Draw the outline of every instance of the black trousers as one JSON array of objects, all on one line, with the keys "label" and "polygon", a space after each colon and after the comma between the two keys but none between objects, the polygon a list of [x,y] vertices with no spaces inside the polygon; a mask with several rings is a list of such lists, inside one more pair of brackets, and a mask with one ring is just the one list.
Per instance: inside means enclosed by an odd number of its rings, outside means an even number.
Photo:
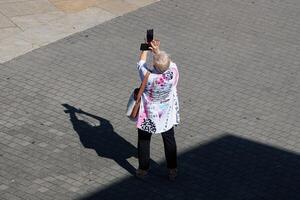
[{"label": "black trousers", "polygon": [[[148,170],[150,166],[150,142],[152,134],[148,132],[138,129],[138,151],[139,169],[146,170]],[[161,133],[163,139],[165,154],[166,159],[168,168],[171,169],[177,168],[177,148],[175,139],[174,134],[174,128],[171,128],[171,129],[165,132]]]}]

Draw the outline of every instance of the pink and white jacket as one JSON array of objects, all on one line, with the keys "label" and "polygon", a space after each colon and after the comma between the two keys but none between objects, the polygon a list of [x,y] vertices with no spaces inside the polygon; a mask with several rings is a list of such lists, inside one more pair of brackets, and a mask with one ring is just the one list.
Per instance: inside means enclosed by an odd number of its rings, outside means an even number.
[{"label": "pink and white jacket", "polygon": [[148,81],[142,96],[141,99],[139,114],[136,121],[136,128],[155,134],[164,132],[170,129],[175,125],[178,125],[180,121],[179,112],[179,105],[177,93],[177,85],[179,78],[179,73],[176,64],[172,62],[170,64],[169,69],[162,74],[158,73],[155,69],[151,71],[149,70],[145,61],[142,60],[137,63],[137,66],[141,80],[143,80],[146,73],[149,71],[152,73],[149,76]]}]

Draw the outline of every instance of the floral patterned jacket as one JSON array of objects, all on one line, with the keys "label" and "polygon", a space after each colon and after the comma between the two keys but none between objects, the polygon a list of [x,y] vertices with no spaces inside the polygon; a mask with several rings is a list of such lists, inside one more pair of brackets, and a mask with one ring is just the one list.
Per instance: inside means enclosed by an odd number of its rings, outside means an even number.
[{"label": "floral patterned jacket", "polygon": [[155,70],[150,71],[147,66],[146,62],[141,60],[137,64],[137,66],[141,80],[143,80],[146,73],[149,71],[152,73],[149,76],[147,84],[142,96],[141,99],[139,114],[136,121],[136,128],[146,131],[150,133],[161,133],[169,130],[175,125],[179,124],[180,120],[179,113],[179,105],[177,93],[177,85],[179,78],[179,73],[176,64],[172,62],[170,64],[169,69],[162,74],[157,73]]}]

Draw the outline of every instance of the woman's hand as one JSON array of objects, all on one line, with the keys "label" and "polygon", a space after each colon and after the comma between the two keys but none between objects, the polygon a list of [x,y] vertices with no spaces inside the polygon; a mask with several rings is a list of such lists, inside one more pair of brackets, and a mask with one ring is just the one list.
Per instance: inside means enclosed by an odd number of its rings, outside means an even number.
[{"label": "woman's hand", "polygon": [[152,50],[151,51],[155,54],[158,54],[160,50],[159,51],[160,44],[160,40],[154,39],[156,40],[151,41],[150,43],[151,47],[148,48]]}]

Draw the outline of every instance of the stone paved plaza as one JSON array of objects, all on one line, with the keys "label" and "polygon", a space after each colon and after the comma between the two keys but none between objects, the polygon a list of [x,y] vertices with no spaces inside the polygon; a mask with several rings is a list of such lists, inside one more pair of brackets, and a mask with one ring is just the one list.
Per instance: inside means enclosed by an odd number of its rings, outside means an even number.
[{"label": "stone paved plaza", "polygon": [[0,0],[0,63],[6,62],[16,57],[48,44],[75,33],[88,29],[118,16],[121,16],[129,12],[158,1],[159,0]]},{"label": "stone paved plaza", "polygon": [[[162,0],[35,50],[0,65],[0,199],[7,200],[59,200],[148,199],[243,200],[300,200],[300,15],[300,0]],[[137,133],[132,122],[125,117],[125,110],[130,91],[139,84],[138,74],[135,68],[139,52],[139,45],[143,40],[146,28],[154,28],[155,34],[162,42],[162,49],[170,53],[180,70],[179,94],[182,124],[175,129],[179,156],[179,177],[174,183],[167,180],[162,139],[159,135],[153,136],[151,144],[151,169],[148,177],[143,180],[136,179],[133,174],[137,166],[136,152]]]}]

